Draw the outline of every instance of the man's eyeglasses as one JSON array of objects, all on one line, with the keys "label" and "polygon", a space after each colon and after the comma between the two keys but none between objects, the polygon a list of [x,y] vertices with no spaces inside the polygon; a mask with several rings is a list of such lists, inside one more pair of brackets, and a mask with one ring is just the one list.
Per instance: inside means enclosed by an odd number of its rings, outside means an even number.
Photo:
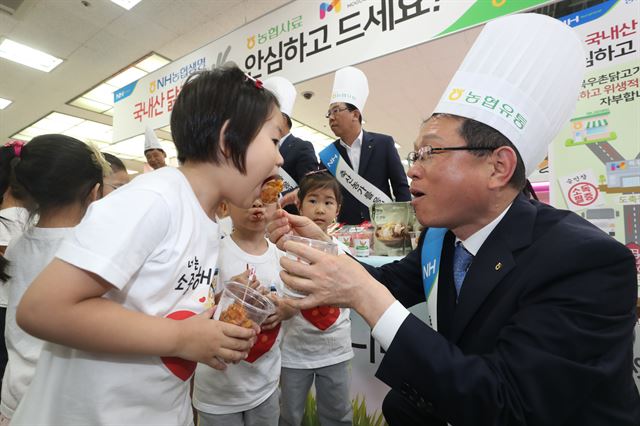
[{"label": "man's eyeglasses", "polygon": [[408,165],[410,167],[418,161],[430,159],[433,155],[442,153],[446,151],[464,150],[473,151],[493,151],[499,147],[473,147],[463,146],[451,147],[435,148],[430,145],[426,145],[419,148],[418,151],[413,151],[409,153],[407,157]]},{"label": "man's eyeglasses", "polygon": [[328,110],[325,116],[325,118],[329,118],[333,115],[334,116],[340,112],[347,110],[349,109],[346,107],[343,108],[335,107],[329,110]]}]

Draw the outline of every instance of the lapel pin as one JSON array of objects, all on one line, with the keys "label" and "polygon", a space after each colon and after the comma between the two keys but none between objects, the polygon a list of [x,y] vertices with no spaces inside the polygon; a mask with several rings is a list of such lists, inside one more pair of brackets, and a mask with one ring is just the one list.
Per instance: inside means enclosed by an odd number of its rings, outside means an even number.
[{"label": "lapel pin", "polygon": [[502,265],[501,261],[500,263],[499,261],[495,266],[495,270],[497,271],[501,269]]}]

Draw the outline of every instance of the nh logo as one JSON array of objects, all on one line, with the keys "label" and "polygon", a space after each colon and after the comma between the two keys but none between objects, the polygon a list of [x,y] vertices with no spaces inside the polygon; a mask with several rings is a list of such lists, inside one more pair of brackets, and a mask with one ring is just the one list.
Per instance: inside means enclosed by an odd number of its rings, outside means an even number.
[{"label": "nh logo", "polygon": [[329,3],[323,2],[320,5],[320,18],[321,20],[325,18],[328,12],[335,10],[336,13],[340,12],[341,8],[341,0],[333,0]]},{"label": "nh logo", "polygon": [[423,265],[423,273],[424,277],[428,277],[436,273],[436,261],[435,259],[431,262],[429,262],[425,265]]}]

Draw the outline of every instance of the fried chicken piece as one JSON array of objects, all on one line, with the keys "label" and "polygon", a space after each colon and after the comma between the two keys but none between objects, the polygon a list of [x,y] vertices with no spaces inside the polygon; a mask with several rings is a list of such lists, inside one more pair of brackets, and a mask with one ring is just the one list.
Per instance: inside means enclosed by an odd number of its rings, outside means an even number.
[{"label": "fried chicken piece", "polygon": [[283,180],[279,179],[272,179],[267,182],[263,185],[260,197],[261,201],[266,204],[272,204],[277,202],[280,193],[283,189],[284,185]]},{"label": "fried chicken piece", "polygon": [[225,311],[221,313],[219,320],[225,322],[240,326],[246,328],[252,328],[253,324],[251,320],[247,316],[246,309],[237,302],[233,302]]}]

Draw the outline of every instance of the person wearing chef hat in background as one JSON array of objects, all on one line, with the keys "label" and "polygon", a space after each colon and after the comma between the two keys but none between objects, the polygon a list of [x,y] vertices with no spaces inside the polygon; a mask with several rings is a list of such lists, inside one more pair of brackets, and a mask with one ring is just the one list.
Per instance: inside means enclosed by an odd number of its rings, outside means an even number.
[{"label": "person wearing chef hat in background", "polygon": [[392,136],[365,131],[362,127],[363,111],[369,92],[367,76],[360,70],[353,67],[346,67],[336,71],[329,109],[326,115],[333,133],[339,138],[320,153],[320,160],[324,165],[340,182],[343,195],[343,205],[337,220],[347,224],[358,224],[370,219],[369,208],[374,202],[392,202],[392,196],[397,201],[410,201],[410,196],[407,178]]},{"label": "person wearing chef hat in background", "polygon": [[[295,136],[291,133],[292,123],[291,118],[297,94],[294,85],[284,77],[275,76],[267,79],[263,82],[263,87],[275,94],[280,104],[284,121],[283,130],[284,135],[279,142],[279,149],[284,161],[283,165],[280,170],[280,174],[283,179],[284,185],[283,194],[286,198],[281,201],[283,205],[289,202],[294,204],[287,205],[284,209],[295,214],[299,213],[295,205],[298,184],[307,173],[318,169],[318,161],[312,144]],[[286,197],[287,193],[292,195]]]},{"label": "person wearing chef hat in background", "polygon": [[159,141],[153,129],[148,126],[145,129],[145,137],[144,154],[146,158],[149,165],[155,170],[166,166],[166,154]]},{"label": "person wearing chef hat in background", "polygon": [[[544,15],[520,14],[497,19],[487,23],[444,93],[432,116],[422,125],[410,159],[411,191],[418,221],[428,228],[421,236],[418,248],[400,261],[377,268],[364,267],[348,256],[330,256],[288,241],[285,250],[310,261],[308,266],[282,257],[284,284],[310,296],[290,303],[297,308],[328,304],[352,307],[369,323],[374,337],[386,352],[376,376],[391,387],[382,408],[389,425],[598,425],[640,425],[640,398],[632,377],[632,348],[637,286],[634,256],[627,248],[579,216],[532,200],[522,194],[527,177],[544,157],[549,144],[571,117],[586,66],[580,37],[564,23]],[[327,239],[308,220],[278,212],[268,227],[271,240],[282,246],[281,235],[292,228],[307,237]],[[430,327],[404,308],[426,301]]]}]

